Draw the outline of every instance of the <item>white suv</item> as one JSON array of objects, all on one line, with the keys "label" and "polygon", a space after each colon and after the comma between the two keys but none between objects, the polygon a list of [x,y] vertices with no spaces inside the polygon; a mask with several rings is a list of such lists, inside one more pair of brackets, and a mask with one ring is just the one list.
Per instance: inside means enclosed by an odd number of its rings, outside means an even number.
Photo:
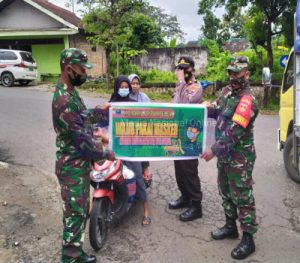
[{"label": "white suv", "polygon": [[25,86],[29,84],[29,83],[37,78],[37,65],[30,52],[15,50],[4,49],[0,49],[0,79],[3,86],[10,87],[14,84],[15,81],[19,81],[20,85]]}]

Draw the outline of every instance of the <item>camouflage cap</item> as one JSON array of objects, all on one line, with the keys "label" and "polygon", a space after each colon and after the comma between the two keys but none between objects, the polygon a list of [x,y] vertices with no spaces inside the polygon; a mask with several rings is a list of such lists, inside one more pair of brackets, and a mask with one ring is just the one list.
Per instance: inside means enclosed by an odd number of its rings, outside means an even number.
[{"label": "camouflage cap", "polygon": [[89,62],[86,54],[83,50],[75,48],[70,48],[62,50],[60,58],[60,63],[63,65],[73,64],[77,64],[85,68],[90,69],[94,66]]},{"label": "camouflage cap", "polygon": [[249,61],[248,57],[244,56],[236,56],[238,57],[233,57],[229,58],[227,69],[228,71],[232,71],[237,73],[241,72],[244,68],[248,68],[249,62]]}]

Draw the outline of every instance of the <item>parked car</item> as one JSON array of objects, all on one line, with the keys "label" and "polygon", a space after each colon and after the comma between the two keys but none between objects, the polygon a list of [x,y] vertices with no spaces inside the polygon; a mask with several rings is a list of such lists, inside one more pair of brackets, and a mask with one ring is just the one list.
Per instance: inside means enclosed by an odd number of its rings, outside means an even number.
[{"label": "parked car", "polygon": [[25,86],[29,84],[29,83],[37,78],[37,65],[30,52],[22,51],[18,50],[0,49],[0,78],[2,85],[7,87],[11,87],[16,81],[20,83],[20,85]]}]

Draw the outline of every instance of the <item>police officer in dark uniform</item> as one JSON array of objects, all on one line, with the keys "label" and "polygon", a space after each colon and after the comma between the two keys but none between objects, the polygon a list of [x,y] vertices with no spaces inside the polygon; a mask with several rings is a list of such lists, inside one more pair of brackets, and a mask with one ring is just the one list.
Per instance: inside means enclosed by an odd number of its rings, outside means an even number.
[{"label": "police officer in dark uniform", "polygon": [[[189,209],[180,214],[179,219],[182,221],[190,221],[202,217],[202,207],[201,203],[202,199],[202,194],[200,180],[198,174],[198,159],[196,156],[194,159],[186,160],[178,160],[174,161],[175,167],[175,172],[177,184],[180,191],[181,195],[178,199],[169,203],[169,209],[178,209],[186,207]],[[173,102],[175,103],[194,104],[198,104],[202,102],[202,88],[195,78],[195,62],[191,57],[183,56],[179,60],[176,69],[177,82]]]}]

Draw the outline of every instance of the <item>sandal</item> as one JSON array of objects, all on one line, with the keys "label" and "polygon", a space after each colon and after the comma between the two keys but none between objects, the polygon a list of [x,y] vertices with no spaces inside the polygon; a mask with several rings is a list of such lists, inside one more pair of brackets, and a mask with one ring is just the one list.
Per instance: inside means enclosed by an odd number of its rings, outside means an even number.
[{"label": "sandal", "polygon": [[149,226],[151,223],[151,218],[148,216],[144,216],[142,222],[142,226]]}]

